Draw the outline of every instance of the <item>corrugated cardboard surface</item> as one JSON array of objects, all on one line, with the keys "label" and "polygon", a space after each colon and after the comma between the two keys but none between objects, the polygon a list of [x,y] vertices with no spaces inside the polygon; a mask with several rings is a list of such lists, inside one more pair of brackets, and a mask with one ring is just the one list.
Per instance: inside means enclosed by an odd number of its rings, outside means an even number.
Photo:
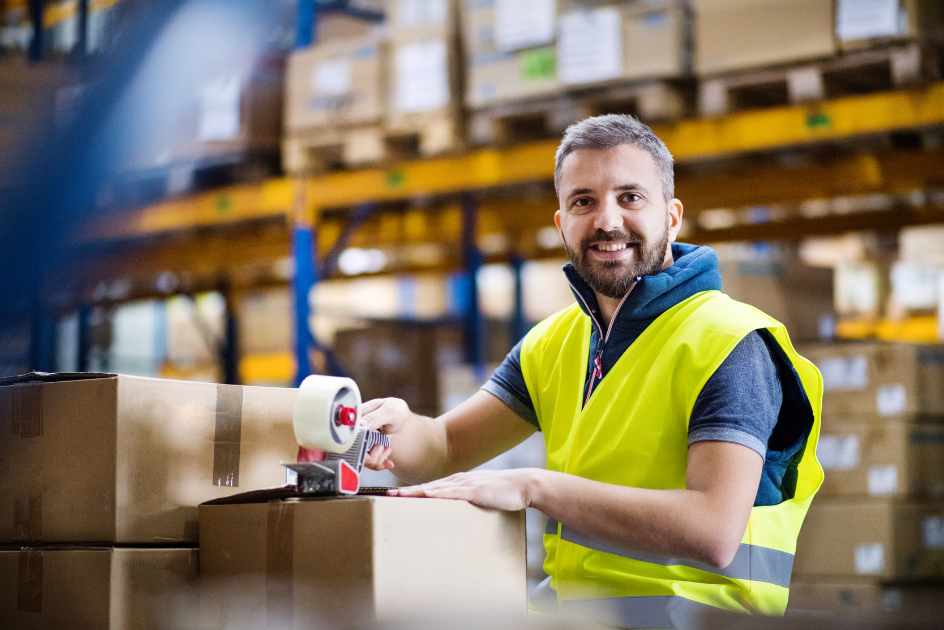
[{"label": "corrugated cardboard surface", "polygon": [[467,58],[466,75],[466,104],[470,107],[475,108],[497,103],[511,101],[554,93],[560,89],[560,84],[557,79],[555,65],[556,53],[552,46],[542,48],[511,52],[494,51],[480,54]]},{"label": "corrugated cardboard surface", "polygon": [[[424,26],[400,31],[392,30],[386,59],[385,74],[387,78],[386,111],[386,126],[392,130],[414,131],[430,118],[445,115],[458,117],[461,113],[462,81],[462,62],[458,37],[456,29],[433,25]],[[433,43],[440,42],[446,51],[445,80],[449,87],[448,101],[442,107],[419,112],[402,112],[398,102],[398,83],[402,78],[397,67],[397,55],[399,50],[405,47]]]},{"label": "corrugated cardboard surface", "polygon": [[222,385],[122,376],[0,386],[0,430],[8,437],[0,442],[0,542],[106,542],[160,544],[197,541],[197,505],[205,500],[249,490],[284,484],[285,472],[278,462],[294,458],[297,448],[291,421],[296,390]]},{"label": "corrugated cardboard surface", "polygon": [[666,78],[684,75],[690,71],[691,49],[689,11],[678,3],[663,3],[669,5],[660,9],[647,8],[644,2],[642,5],[633,5],[624,12],[623,22],[624,78],[630,79],[651,78]]},{"label": "corrugated cardboard surface", "polygon": [[842,499],[825,497],[814,499],[798,538],[793,574],[802,577],[848,577],[867,576],[877,580],[944,578],[944,503],[901,501],[890,499]]},{"label": "corrugated cardboard surface", "polygon": [[[299,131],[315,127],[378,122],[384,107],[383,69],[385,48],[380,37],[371,35],[365,37],[331,41],[291,54],[286,75],[285,126],[288,131]],[[315,75],[324,64],[345,65],[348,70],[348,86],[342,93],[323,93],[319,91]]]},{"label": "corrugated cardboard surface", "polygon": [[168,629],[183,630],[198,627],[199,607],[197,549],[131,549],[127,548],[67,549],[32,548],[22,550],[0,551],[0,627],[21,630],[127,630]]},{"label": "corrugated cardboard surface", "polygon": [[847,496],[944,497],[944,426],[902,422],[862,421],[848,421],[828,419],[823,420],[817,453],[826,477],[817,496]]},{"label": "corrugated cardboard surface", "polygon": [[823,417],[890,420],[918,415],[939,419],[944,413],[944,346],[870,341],[802,346],[800,353],[815,363],[824,376]]},{"label": "corrugated cardboard surface", "polygon": [[855,579],[818,581],[809,579],[799,578],[791,580],[787,614],[794,612],[829,612],[842,611],[846,612],[899,613],[905,611],[911,613],[937,610],[939,614],[944,604],[944,583],[928,584],[904,584],[882,585],[870,580]]},{"label": "corrugated cardboard surface", "polygon": [[302,628],[324,623],[355,623],[369,620],[445,616],[522,616],[526,614],[526,583],[524,513],[487,511],[460,501],[390,497],[361,497],[353,498],[258,504],[201,506],[201,571],[208,589],[205,623],[215,627],[264,628],[267,619],[278,619],[288,627]]},{"label": "corrugated cardboard surface", "polygon": [[695,69],[697,74],[709,74],[828,56],[836,52],[833,24],[833,0],[694,0],[695,18]]}]

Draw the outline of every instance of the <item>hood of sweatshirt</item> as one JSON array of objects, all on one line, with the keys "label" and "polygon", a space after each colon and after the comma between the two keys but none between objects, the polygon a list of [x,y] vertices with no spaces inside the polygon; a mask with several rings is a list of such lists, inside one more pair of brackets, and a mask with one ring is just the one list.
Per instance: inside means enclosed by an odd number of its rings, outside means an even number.
[{"label": "hood of sweatshirt", "polygon": [[[709,290],[721,290],[722,285],[716,252],[709,247],[674,242],[671,247],[674,264],[655,275],[642,277],[633,288],[617,312],[611,326],[611,335],[636,337],[650,323],[665,311],[698,293]],[[599,307],[594,291],[571,264],[567,263],[563,268],[579,305],[590,317],[599,322]]]}]

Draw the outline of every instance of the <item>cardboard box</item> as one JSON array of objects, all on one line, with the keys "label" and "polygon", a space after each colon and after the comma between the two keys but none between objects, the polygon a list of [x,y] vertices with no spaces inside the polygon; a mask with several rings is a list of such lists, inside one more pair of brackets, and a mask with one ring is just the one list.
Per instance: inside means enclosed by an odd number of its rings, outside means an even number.
[{"label": "cardboard box", "polygon": [[556,49],[552,46],[543,47],[511,52],[496,51],[478,54],[467,58],[466,75],[466,93],[465,102],[471,108],[479,108],[493,104],[530,98],[551,94],[560,90],[560,83],[557,78],[556,69]]},{"label": "cardboard box", "polygon": [[0,627],[22,630],[127,630],[166,629],[183,630],[199,628],[198,551],[194,549],[85,548],[81,549],[27,548],[21,550],[0,550]]},{"label": "cardboard box", "polygon": [[458,110],[461,104],[461,60],[458,38],[452,29],[437,25],[431,25],[402,31],[391,31],[390,50],[386,71],[389,78],[387,109],[387,127],[394,130],[414,131],[432,116],[458,115]]},{"label": "cardboard box", "polygon": [[461,21],[463,50],[467,59],[477,55],[492,53],[498,50],[496,41],[495,24],[495,7],[494,0],[464,0],[461,5]]},{"label": "cardboard box", "polygon": [[257,354],[270,353],[292,350],[294,342],[294,309],[293,296],[287,287],[255,290],[245,294],[239,304],[239,349],[242,354]]},{"label": "cardboard box", "polygon": [[793,575],[807,577],[846,577],[865,576],[885,580],[905,579],[909,580],[939,578],[944,577],[944,503],[901,501],[890,499],[839,499],[819,498],[814,500],[804,522],[798,539]]},{"label": "cardboard box", "polygon": [[925,419],[938,419],[944,412],[944,346],[871,341],[863,341],[818,345],[804,345],[799,352],[816,364],[824,378],[823,415],[824,419],[862,419],[880,418],[883,422],[895,418],[904,419],[915,416]]},{"label": "cardboard box", "polygon": [[278,462],[293,460],[298,452],[291,421],[296,390],[222,385],[103,374],[62,374],[30,377],[24,382],[8,379],[0,380],[0,431],[6,438],[0,442],[0,543],[43,542],[107,542],[129,544],[164,544],[197,542],[197,506],[204,501],[244,491],[282,485],[285,481],[285,470]]},{"label": "cardboard box", "polygon": [[682,2],[664,2],[660,3],[633,3],[624,10],[623,25],[624,70],[623,78],[629,79],[677,77],[690,74],[692,62],[692,22],[690,9]]},{"label": "cardboard box", "polygon": [[787,613],[832,612],[895,613],[906,611],[912,616],[916,612],[935,611],[939,614],[944,603],[944,584],[914,584],[882,585],[870,580],[818,581],[805,578],[796,578],[791,580]]},{"label": "cardboard box", "polygon": [[387,0],[386,24],[393,39],[424,37],[432,30],[437,31],[438,35],[445,37],[457,37],[459,32],[459,0]]},{"label": "cardboard box", "polygon": [[527,615],[524,512],[487,511],[462,501],[362,496],[336,499],[200,506],[201,573],[204,581],[208,627],[259,628],[278,619],[284,628],[347,627],[376,620],[462,616],[522,617]]},{"label": "cardboard box", "polygon": [[817,496],[839,496],[944,497],[944,426],[912,424],[904,422],[858,421],[844,421],[825,418],[817,446],[817,457],[825,472],[825,480]]},{"label": "cardboard box", "polygon": [[890,39],[919,39],[940,40],[944,34],[944,5],[938,0],[880,0],[869,2],[863,2],[855,0],[836,0],[836,35],[844,49],[853,49],[876,44],[885,43]]},{"label": "cardboard box", "polygon": [[821,324],[824,319],[832,322],[833,286],[833,275],[831,269],[811,267],[790,256],[781,256],[774,254],[769,257],[759,254],[755,257],[743,259],[723,259],[718,262],[723,281],[723,291],[732,298],[752,305],[785,325],[793,342],[819,339],[822,335]]},{"label": "cardboard box", "polygon": [[[173,127],[167,131],[167,137],[172,138],[169,162],[201,160],[208,161],[241,152],[274,152],[278,150],[281,137],[285,64],[284,56],[275,54],[261,57],[251,69],[241,71],[220,68],[216,73],[202,77],[192,96],[181,109],[179,118],[171,120]],[[155,166],[145,163],[142,167]],[[160,160],[168,159],[165,154]]]},{"label": "cardboard box", "polygon": [[833,0],[694,0],[695,20],[695,70],[698,75],[711,74],[830,56],[836,53],[833,24]]},{"label": "cardboard box", "polygon": [[378,122],[384,109],[383,65],[384,61],[383,43],[378,36],[331,41],[294,53],[289,57],[286,78],[286,99],[285,128],[290,133],[321,127]]}]

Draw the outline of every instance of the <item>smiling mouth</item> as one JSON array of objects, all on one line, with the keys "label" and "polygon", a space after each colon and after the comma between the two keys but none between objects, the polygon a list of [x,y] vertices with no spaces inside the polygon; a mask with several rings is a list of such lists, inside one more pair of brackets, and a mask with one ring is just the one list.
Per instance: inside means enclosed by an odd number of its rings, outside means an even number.
[{"label": "smiling mouth", "polygon": [[613,252],[622,250],[636,245],[636,243],[618,242],[604,242],[592,245],[591,248],[597,251],[608,252]]}]

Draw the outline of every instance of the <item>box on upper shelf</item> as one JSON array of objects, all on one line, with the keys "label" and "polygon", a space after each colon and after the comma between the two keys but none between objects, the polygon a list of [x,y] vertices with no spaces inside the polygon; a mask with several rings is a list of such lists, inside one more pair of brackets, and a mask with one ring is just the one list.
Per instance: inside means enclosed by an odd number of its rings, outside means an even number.
[{"label": "box on upper shelf", "polygon": [[911,39],[924,39],[940,42],[944,37],[944,4],[937,0],[872,0],[868,2],[862,2],[858,0],[836,0],[836,35],[842,49],[855,49],[886,43],[890,40]]},{"label": "box on upper shelf", "polygon": [[378,36],[369,35],[361,38],[330,41],[294,53],[289,57],[286,81],[286,97],[285,128],[288,133],[299,132],[315,128],[379,122],[384,110],[383,67],[383,42]]},{"label": "box on upper shelf", "polygon": [[385,71],[388,81],[384,121],[385,141],[393,154],[428,156],[459,149],[464,146],[465,132],[462,104],[462,66],[459,36],[458,0],[395,0],[388,7],[389,51]]},{"label": "box on upper shelf", "polygon": [[291,420],[297,390],[177,381],[109,374],[53,374],[0,380],[0,430],[8,437],[0,442],[0,543],[85,542],[148,544],[196,543],[197,539],[197,506],[204,501],[241,492],[285,484],[285,471],[279,461],[293,461],[298,451]]},{"label": "box on upper shelf", "polygon": [[691,73],[691,12],[686,3],[676,0],[610,3],[578,2],[571,0],[560,0],[558,8],[557,67],[558,78],[564,85],[581,86],[618,81],[677,78]]},{"label": "box on upper shelf", "polygon": [[523,618],[527,615],[524,511],[504,512],[482,509],[462,501],[420,498],[362,496],[297,501],[200,506],[201,573],[204,583],[205,620],[209,627],[258,628],[275,619],[294,620],[294,628],[320,624],[335,627],[412,618]]},{"label": "box on upper shelf", "polygon": [[893,499],[852,499],[823,497],[814,499],[799,534],[793,569],[794,576],[811,577],[844,577],[866,576],[881,580],[916,580],[944,578],[944,503],[923,501],[904,501]]},{"label": "box on upper shelf", "polygon": [[694,62],[696,75],[706,75],[786,63],[834,55],[836,51],[833,23],[833,0],[694,0],[695,22],[695,44]]},{"label": "box on upper shelf", "polygon": [[944,346],[875,341],[858,341],[803,346],[799,352],[816,364],[824,378],[823,418],[865,419],[879,419],[884,422],[894,418],[940,419],[944,411]]},{"label": "box on upper shelf", "polygon": [[74,630],[159,630],[164,629],[195,630],[199,627],[200,602],[198,578],[198,553],[197,549],[149,548],[40,548],[16,550],[0,550],[0,627],[24,630],[57,630],[63,628]]}]

